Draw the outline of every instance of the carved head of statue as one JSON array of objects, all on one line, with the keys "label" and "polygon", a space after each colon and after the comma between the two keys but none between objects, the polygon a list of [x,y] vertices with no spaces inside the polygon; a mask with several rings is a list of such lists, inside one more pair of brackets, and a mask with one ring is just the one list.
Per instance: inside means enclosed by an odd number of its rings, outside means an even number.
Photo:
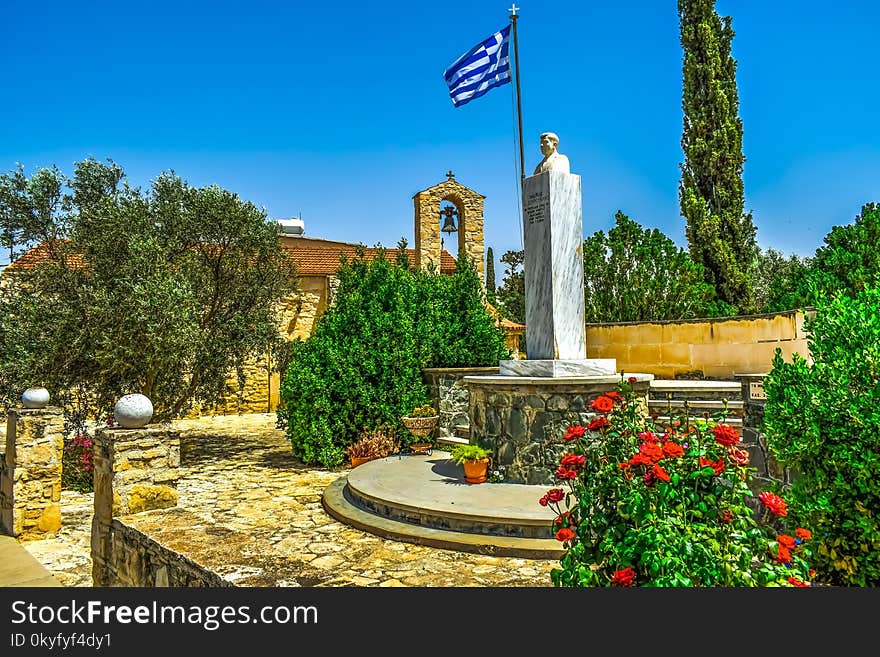
[{"label": "carved head of statue", "polygon": [[552,132],[545,132],[540,135],[540,148],[541,152],[545,157],[557,150],[559,141],[558,136]]}]

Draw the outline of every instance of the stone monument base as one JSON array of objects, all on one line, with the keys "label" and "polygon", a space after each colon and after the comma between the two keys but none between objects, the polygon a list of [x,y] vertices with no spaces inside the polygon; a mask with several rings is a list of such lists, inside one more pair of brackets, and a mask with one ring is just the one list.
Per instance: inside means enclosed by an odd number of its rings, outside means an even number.
[{"label": "stone monument base", "polygon": [[581,377],[603,375],[612,375],[617,373],[616,364],[616,359],[563,359],[543,360],[539,359],[529,360],[502,360],[499,364],[499,373],[503,376],[542,377]]},{"label": "stone monument base", "polygon": [[[591,408],[591,402],[599,396],[615,389],[622,377],[619,373],[581,377],[463,376],[463,383],[469,391],[470,442],[491,450],[492,466],[506,483],[551,485],[557,483],[554,477],[562,455],[571,449],[562,437],[566,427],[573,423],[587,424],[599,414]],[[648,391],[653,375],[645,373],[626,373],[642,411],[647,414]]]}]

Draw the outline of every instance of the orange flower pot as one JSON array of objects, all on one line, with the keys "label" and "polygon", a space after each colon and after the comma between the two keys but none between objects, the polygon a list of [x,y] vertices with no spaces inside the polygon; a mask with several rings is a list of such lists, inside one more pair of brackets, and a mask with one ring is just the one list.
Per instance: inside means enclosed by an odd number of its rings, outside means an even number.
[{"label": "orange flower pot", "polygon": [[478,484],[487,481],[487,474],[489,458],[482,458],[484,459],[464,461],[463,465],[465,476],[465,482],[471,484]]},{"label": "orange flower pot", "polygon": [[358,466],[370,460],[372,460],[371,457],[351,457],[351,467],[353,468]]}]

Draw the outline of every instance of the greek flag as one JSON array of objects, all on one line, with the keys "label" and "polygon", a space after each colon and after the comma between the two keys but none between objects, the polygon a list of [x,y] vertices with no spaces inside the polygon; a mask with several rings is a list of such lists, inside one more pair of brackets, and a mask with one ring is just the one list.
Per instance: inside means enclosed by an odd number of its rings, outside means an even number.
[{"label": "greek flag", "polygon": [[487,93],[490,89],[511,82],[509,52],[509,42],[510,24],[464,54],[447,69],[444,74],[454,106],[459,107]]}]

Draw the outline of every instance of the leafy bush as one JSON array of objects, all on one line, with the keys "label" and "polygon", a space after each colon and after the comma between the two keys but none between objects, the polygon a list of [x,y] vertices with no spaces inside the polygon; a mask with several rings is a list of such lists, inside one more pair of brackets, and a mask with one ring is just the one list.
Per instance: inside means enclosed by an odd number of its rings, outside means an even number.
[{"label": "leafy bush", "polygon": [[794,471],[789,493],[791,517],[814,528],[818,541],[814,564],[821,582],[847,586],[880,586],[880,289],[874,287],[852,297],[842,294],[820,301],[814,319],[806,322],[811,363],[796,354],[786,363],[778,349],[764,384],[767,398],[762,429],[766,432],[768,445],[780,464]]},{"label": "leafy bush", "polygon": [[558,567],[550,573],[556,587],[625,586],[694,587],[723,586],[808,586],[809,530],[799,527],[791,534],[780,531],[787,510],[785,501],[771,492],[761,493],[760,504],[749,505],[752,494],[749,484],[753,469],[748,466],[749,453],[737,446],[740,439],[736,430],[719,420],[681,418],[662,428],[646,420],[628,381],[621,381],[617,388],[591,402],[597,416],[587,425],[570,425],[562,438],[573,447],[563,456],[555,477],[569,489],[552,488],[539,501],[557,512],[552,530],[567,549]]},{"label": "leafy bush", "polygon": [[473,264],[462,254],[452,276],[411,269],[401,243],[394,262],[389,261],[383,249],[370,261],[362,248],[355,259],[343,260],[338,271],[339,285],[334,304],[322,315],[309,339],[293,344],[291,362],[281,386],[281,404],[278,410],[279,425],[286,428],[295,455],[307,463],[333,468],[343,463],[345,448],[356,439],[359,432],[384,425],[405,433],[400,417],[431,401],[421,373],[423,367],[491,366],[507,356],[503,335],[482,303],[480,278]]}]

